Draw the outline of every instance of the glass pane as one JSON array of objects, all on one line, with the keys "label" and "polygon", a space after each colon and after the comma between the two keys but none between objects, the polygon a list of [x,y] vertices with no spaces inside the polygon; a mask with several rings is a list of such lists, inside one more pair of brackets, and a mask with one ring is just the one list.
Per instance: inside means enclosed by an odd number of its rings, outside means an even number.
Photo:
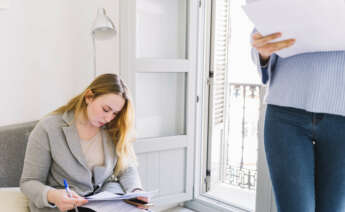
[{"label": "glass pane", "polygon": [[161,58],[184,59],[186,58],[186,41],[187,23],[186,19],[187,11],[187,0],[136,0],[136,54],[137,58]]},{"label": "glass pane", "polygon": [[137,73],[136,76],[136,121],[137,137],[139,138],[156,137],[182,135],[185,134],[185,114],[186,80],[186,73]]},{"label": "glass pane", "polygon": [[[219,155],[218,159],[219,163],[211,164],[211,176],[215,176],[216,180],[211,178],[210,188],[207,194],[220,201],[235,205],[249,211],[255,211],[255,204],[257,180],[258,131],[259,116],[262,103],[262,98],[260,80],[256,70],[256,66],[252,61],[251,56],[250,35],[254,27],[240,7],[246,3],[246,0],[231,0],[230,13],[231,37],[229,39],[230,43],[229,47],[228,84],[229,89],[227,99],[228,107],[227,109],[226,120],[228,127],[225,131],[224,145],[221,142],[222,137],[218,136],[219,137],[217,141],[212,140],[212,145],[222,146],[219,148],[212,146],[212,150]],[[218,8],[222,11],[226,8]]]}]

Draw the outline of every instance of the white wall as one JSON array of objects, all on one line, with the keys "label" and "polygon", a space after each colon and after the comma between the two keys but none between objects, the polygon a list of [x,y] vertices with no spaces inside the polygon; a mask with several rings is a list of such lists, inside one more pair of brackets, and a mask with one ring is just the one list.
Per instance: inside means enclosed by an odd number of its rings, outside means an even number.
[{"label": "white wall", "polygon": [[[80,92],[90,83],[93,77],[92,45],[90,31],[98,7],[104,7],[119,30],[119,0],[48,0],[10,0],[10,9],[0,10],[0,113],[0,126],[39,119],[40,117],[61,105]],[[98,73],[119,73],[119,32],[115,37],[110,40],[97,42],[97,65]]]}]

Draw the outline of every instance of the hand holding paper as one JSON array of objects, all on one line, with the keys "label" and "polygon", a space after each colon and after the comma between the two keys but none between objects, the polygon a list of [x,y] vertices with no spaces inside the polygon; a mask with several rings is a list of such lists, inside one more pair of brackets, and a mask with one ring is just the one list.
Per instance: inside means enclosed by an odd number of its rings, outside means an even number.
[{"label": "hand holding paper", "polygon": [[345,27],[345,2],[342,0],[334,0],[330,1],[326,0],[260,0],[243,6],[243,9],[254,24],[259,32],[264,36],[278,32],[282,32],[282,37],[274,41],[280,41],[292,38],[296,39],[295,45],[278,51],[277,54],[282,57],[286,57],[302,53],[322,51],[328,51],[345,50]]},{"label": "hand holding paper", "polygon": [[[116,207],[116,211],[123,212],[121,211],[131,212],[129,211],[137,212],[142,211],[135,207],[139,206],[144,206],[139,208],[147,208],[153,204],[147,203],[140,203],[140,201],[136,200],[139,197],[144,197],[148,199],[151,199],[157,192],[158,194],[158,190],[154,191],[149,192],[143,191],[138,191],[130,193],[120,194],[116,194],[106,191],[104,191],[94,195],[85,198],[89,201],[84,207],[92,209],[96,211],[100,211],[105,212],[109,211],[114,211],[114,207]],[[132,205],[127,204],[122,201],[118,201],[120,200],[124,200],[126,201]],[[128,200],[132,200],[130,201],[128,202]]]},{"label": "hand holding paper", "polygon": [[274,40],[281,37],[281,33],[274,33],[270,35],[264,36],[263,36],[259,33],[254,33],[252,37],[253,40],[252,45],[259,52],[260,56],[261,64],[266,64],[270,56],[278,51],[291,46],[295,43],[295,39],[290,39],[281,41],[273,42],[273,40]]}]

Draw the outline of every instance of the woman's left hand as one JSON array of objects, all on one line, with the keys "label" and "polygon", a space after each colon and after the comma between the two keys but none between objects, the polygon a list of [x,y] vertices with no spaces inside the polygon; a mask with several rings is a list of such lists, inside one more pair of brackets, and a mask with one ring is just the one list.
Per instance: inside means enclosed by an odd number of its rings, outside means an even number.
[{"label": "woman's left hand", "polygon": [[[142,196],[138,196],[140,197],[136,197],[136,199],[143,201],[147,203],[149,203],[150,199],[149,201],[149,198]],[[136,206],[141,209],[146,209],[147,207],[140,205]],[[142,192],[144,191],[140,189],[136,189],[132,192]]]}]

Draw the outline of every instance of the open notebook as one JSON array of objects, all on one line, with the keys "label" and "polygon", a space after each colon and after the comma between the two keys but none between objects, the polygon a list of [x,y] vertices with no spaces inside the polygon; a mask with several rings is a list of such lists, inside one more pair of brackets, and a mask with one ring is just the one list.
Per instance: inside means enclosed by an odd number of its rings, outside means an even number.
[{"label": "open notebook", "polygon": [[99,201],[118,200],[130,199],[135,198],[140,196],[149,198],[149,199],[153,197],[157,192],[158,194],[158,190],[154,190],[156,191],[152,191],[148,192],[147,191],[137,192],[128,193],[120,194],[116,194],[106,191],[101,192],[91,196],[86,197],[86,199],[90,202]]},{"label": "open notebook", "polygon": [[[123,201],[122,200],[135,198],[140,196],[149,198],[150,199],[159,192],[156,190],[154,191],[146,192],[146,191],[121,194],[116,194],[106,191],[104,191],[94,195],[86,197],[86,198],[89,202],[87,204],[83,205],[84,208],[88,208],[98,212],[98,211],[107,212],[111,212],[115,211],[120,212],[142,212],[143,210],[136,207],[132,205],[128,204]],[[151,210],[147,210],[145,211],[149,211]]]}]

